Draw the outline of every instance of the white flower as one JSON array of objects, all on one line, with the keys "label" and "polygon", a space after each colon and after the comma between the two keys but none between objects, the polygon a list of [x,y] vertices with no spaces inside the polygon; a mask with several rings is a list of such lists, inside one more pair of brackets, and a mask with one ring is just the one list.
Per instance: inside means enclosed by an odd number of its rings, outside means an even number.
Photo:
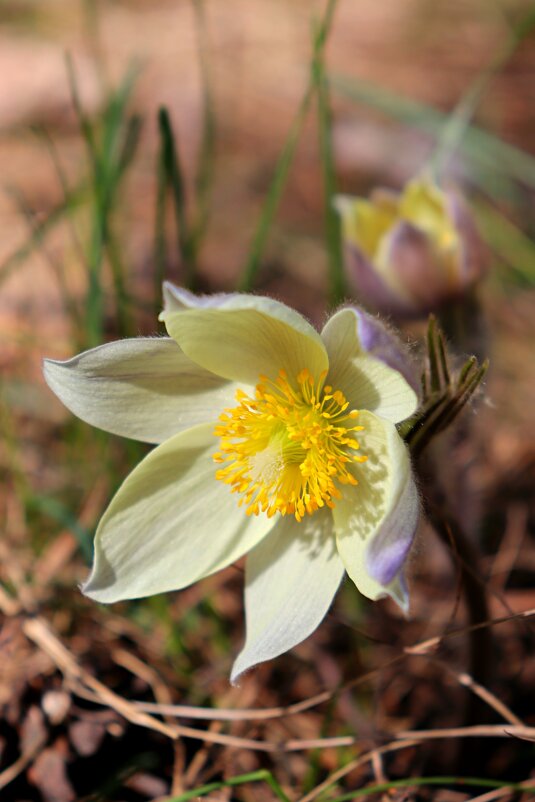
[{"label": "white flower", "polygon": [[388,594],[406,611],[409,600],[402,570],[417,526],[419,505],[407,450],[394,425],[412,414],[417,406],[417,384],[401,344],[374,318],[351,306],[332,315],[320,335],[299,313],[269,298],[235,294],[200,297],[166,284],[164,319],[170,338],[137,338],[103,345],[64,362],[45,360],[46,382],[70,410],[86,421],[114,433],[159,445],[128,476],[106,510],[96,533],[94,564],[83,591],[94,600],[108,603],[182,588],[225,567],[248,553],[245,578],[247,641],[232,670],[232,682],[248,668],[292,648],[313,632],[325,615],[346,570],[362,594],[373,600]]}]

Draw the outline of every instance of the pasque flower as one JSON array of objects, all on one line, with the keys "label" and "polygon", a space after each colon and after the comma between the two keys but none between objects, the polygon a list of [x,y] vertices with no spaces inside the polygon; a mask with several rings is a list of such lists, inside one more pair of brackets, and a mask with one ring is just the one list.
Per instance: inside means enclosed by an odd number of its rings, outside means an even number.
[{"label": "pasque flower", "polygon": [[374,190],[369,199],[338,196],[336,205],[341,217],[346,256],[346,272],[349,284],[358,299],[376,310],[401,316],[423,316],[463,294],[481,278],[487,267],[486,253],[468,208],[462,196],[453,189],[442,190],[436,183],[425,177],[411,180],[400,194],[381,189]]},{"label": "pasque flower", "polygon": [[232,681],[253,665],[281,654],[306,638],[323,620],[346,570],[360,592],[372,600],[388,594],[405,610],[409,605],[403,569],[417,524],[419,505],[407,450],[394,425],[412,414],[417,406],[417,383],[402,345],[374,318],[351,306],[331,316],[320,335],[300,314],[270,298],[234,294],[200,297],[166,284],[163,319],[170,337],[128,339],[97,347],[64,362],[45,360],[46,382],[70,410],[86,421],[114,433],[158,445],[124,481],[104,514],[96,533],[94,564],[82,591],[98,602],[113,602],[182,588],[225,567],[248,553],[245,576],[246,642],[232,669]]}]

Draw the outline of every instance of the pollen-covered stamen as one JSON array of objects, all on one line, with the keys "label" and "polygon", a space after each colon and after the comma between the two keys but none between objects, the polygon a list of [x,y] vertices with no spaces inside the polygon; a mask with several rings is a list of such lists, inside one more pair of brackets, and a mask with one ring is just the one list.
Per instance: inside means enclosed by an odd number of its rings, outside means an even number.
[{"label": "pollen-covered stamen", "polygon": [[214,460],[225,466],[216,472],[216,478],[230,485],[233,492],[241,494],[240,505],[245,505],[248,515],[264,512],[270,517],[277,512],[294,514],[298,521],[324,506],[332,507],[341,496],[339,485],[358,483],[351,471],[351,463],[364,462],[368,457],[353,453],[361,447],[353,434],[364,427],[352,425],[359,414],[357,410],[348,410],[349,404],[342,392],[323,384],[326,373],[322,374],[316,383],[309,370],[304,369],[297,376],[294,383],[290,382],[285,372],[281,370],[275,382],[262,375],[252,398],[240,389],[236,394],[237,407],[224,410],[214,433],[221,438],[220,451],[214,454]]}]

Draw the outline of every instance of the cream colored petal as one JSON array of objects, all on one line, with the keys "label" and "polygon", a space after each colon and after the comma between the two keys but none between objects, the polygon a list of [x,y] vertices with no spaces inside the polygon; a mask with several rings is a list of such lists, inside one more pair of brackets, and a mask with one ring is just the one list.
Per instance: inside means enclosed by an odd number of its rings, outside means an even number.
[{"label": "cream colored petal", "polygon": [[419,500],[412,474],[408,450],[392,424],[364,411],[358,421],[366,428],[358,435],[362,453],[368,456],[367,461],[355,467],[354,474],[360,484],[343,488],[342,500],[337,501],[333,513],[338,549],[347,571],[361,593],[371,599],[390,594],[406,611],[409,604],[403,577],[403,567],[414,538],[419,516]]},{"label": "cream colored petal", "polygon": [[169,333],[191,359],[208,370],[228,379],[249,384],[256,384],[261,373],[274,378],[282,368],[290,378],[295,377],[303,368],[308,368],[315,377],[328,368],[328,357],[320,336],[310,324],[299,314],[283,304],[268,298],[242,294],[231,294],[219,299],[214,305],[185,308],[181,311],[164,311],[161,315]]},{"label": "cream colored petal", "polygon": [[322,338],[329,354],[330,368],[327,381],[335,388],[343,392],[353,408],[369,410],[382,417],[394,422],[399,422],[409,417],[416,411],[418,404],[418,395],[400,371],[401,366],[397,369],[386,363],[384,354],[379,358],[366,351],[359,336],[359,323],[358,310],[351,308],[345,308],[333,315],[327,323],[322,332]]},{"label": "cream colored petal", "polygon": [[203,308],[216,308],[229,299],[234,294],[222,293],[213,293],[205,295],[197,295],[190,291],[166,281],[163,285],[164,312],[181,311],[186,309]]},{"label": "cream colored petal", "polygon": [[101,521],[96,534],[94,564],[83,591],[96,601],[108,603],[123,599],[136,598],[182,588],[229,565],[255,546],[273,526],[276,520],[261,516],[247,517],[226,485],[215,479],[216,466],[211,458],[217,444],[212,424],[204,424],[178,434],[152,451],[127,478],[111,502]]},{"label": "cream colored petal", "polygon": [[237,386],[207,371],[189,359],[171,338],[135,338],[106,344],[85,352],[67,361],[44,360],[44,374],[48,385],[68,408],[84,421],[112,433],[151,443],[162,442],[176,433],[199,423],[217,419],[222,410],[233,403]]},{"label": "cream colored petal", "polygon": [[245,586],[246,621],[247,633],[245,646],[233,666],[230,682],[235,683],[242,673],[258,663],[271,659],[292,648],[310,635],[322,621],[330,606],[344,573],[344,566],[336,550],[330,511],[321,511],[299,523],[291,516],[283,517],[269,534],[247,556]]}]

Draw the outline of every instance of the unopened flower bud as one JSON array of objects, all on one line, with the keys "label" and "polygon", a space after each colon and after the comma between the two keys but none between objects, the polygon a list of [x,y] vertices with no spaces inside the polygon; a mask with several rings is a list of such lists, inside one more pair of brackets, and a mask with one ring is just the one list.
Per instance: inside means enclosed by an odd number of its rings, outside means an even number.
[{"label": "unopened flower bud", "polygon": [[480,279],[486,270],[485,250],[465,201],[457,191],[451,189],[443,190],[427,178],[418,178],[408,183],[400,194],[380,189],[374,191],[369,199],[338,196],[336,205],[342,219],[342,228],[346,251],[346,267],[349,284],[360,300],[377,310],[401,316],[421,316],[462,295]]}]

